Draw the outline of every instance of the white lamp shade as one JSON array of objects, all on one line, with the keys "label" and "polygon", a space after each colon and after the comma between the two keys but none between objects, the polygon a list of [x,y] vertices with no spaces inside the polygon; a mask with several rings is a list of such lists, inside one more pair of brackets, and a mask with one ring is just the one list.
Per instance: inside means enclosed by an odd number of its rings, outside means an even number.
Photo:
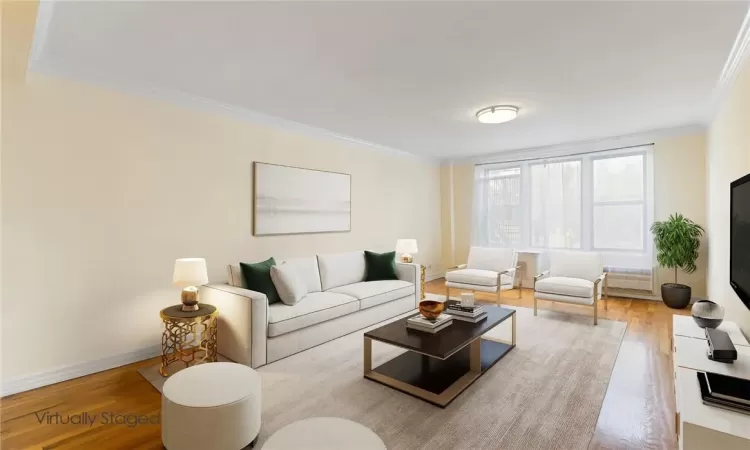
[{"label": "white lamp shade", "polygon": [[418,253],[417,240],[415,239],[398,239],[396,245],[396,252],[401,254],[406,253]]},{"label": "white lamp shade", "polygon": [[173,280],[173,284],[180,287],[197,286],[203,285],[208,283],[207,269],[205,259],[201,258],[182,258],[175,261]]}]

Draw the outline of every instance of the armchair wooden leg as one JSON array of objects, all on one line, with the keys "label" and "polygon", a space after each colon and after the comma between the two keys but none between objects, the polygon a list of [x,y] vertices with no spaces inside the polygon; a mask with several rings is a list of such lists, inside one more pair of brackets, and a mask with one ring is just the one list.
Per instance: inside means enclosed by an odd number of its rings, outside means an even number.
[{"label": "armchair wooden leg", "polygon": [[501,291],[500,286],[497,287],[496,298],[496,303],[499,304],[500,304],[500,297]]},{"label": "armchair wooden leg", "polygon": [[445,297],[446,297],[445,299],[446,301],[450,299],[449,294],[449,288],[446,283],[446,292]]},{"label": "armchair wooden leg", "polygon": [[533,304],[534,316],[537,316],[537,299],[535,295],[534,296]]}]

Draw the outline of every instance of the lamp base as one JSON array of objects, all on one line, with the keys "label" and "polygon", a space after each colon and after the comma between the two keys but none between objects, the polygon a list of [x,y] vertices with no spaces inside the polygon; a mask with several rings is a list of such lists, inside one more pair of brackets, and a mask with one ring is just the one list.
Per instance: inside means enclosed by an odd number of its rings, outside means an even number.
[{"label": "lamp base", "polygon": [[181,295],[182,311],[197,311],[199,308],[198,292],[198,288],[193,286],[189,286],[182,290]]},{"label": "lamp base", "polygon": [[403,253],[400,258],[401,262],[406,263],[411,263],[413,262],[413,258],[411,254],[407,253]]}]

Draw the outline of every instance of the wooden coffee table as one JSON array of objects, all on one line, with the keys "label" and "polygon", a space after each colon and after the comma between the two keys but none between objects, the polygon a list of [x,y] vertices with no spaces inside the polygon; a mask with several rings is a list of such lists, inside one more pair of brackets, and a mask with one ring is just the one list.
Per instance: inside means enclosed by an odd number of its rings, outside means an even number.
[{"label": "wooden coffee table", "polygon": [[[365,333],[364,338],[364,377],[444,408],[513,348],[516,343],[516,311],[496,306],[484,306],[488,314],[486,319],[476,324],[455,320],[449,327],[434,334],[406,328],[406,317]],[[372,339],[409,350],[373,369],[372,364]],[[509,318],[512,320],[512,341],[482,339],[482,335]]]}]

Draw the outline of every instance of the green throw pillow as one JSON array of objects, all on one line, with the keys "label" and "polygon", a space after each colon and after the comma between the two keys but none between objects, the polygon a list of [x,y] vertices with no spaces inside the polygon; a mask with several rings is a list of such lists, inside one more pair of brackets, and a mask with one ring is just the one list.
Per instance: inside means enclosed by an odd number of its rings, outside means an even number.
[{"label": "green throw pillow", "polygon": [[265,294],[267,296],[269,304],[275,303],[280,301],[279,295],[272,281],[270,274],[271,267],[276,265],[274,258],[271,256],[268,260],[254,264],[240,263],[240,267],[248,289]]},{"label": "green throw pillow", "polygon": [[366,271],[366,276],[365,281],[392,280],[398,279],[396,272],[395,259],[395,251],[384,253],[378,253],[367,251],[365,251]]}]

